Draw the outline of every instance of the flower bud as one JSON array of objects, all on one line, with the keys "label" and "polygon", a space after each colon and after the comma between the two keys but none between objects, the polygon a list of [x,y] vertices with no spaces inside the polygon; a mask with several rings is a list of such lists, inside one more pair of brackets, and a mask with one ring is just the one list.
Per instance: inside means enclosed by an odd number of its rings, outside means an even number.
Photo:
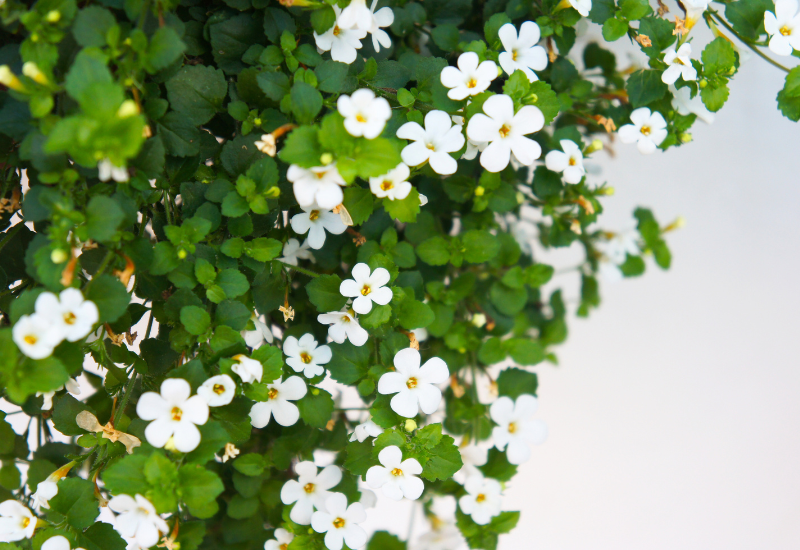
[{"label": "flower bud", "polygon": [[587,155],[597,151],[603,150],[604,146],[603,142],[599,139],[594,139],[586,149],[584,154]]},{"label": "flower bud", "polygon": [[320,161],[322,165],[327,165],[333,162],[333,155],[330,153],[323,153],[320,158]]},{"label": "flower bud", "polygon": [[280,188],[276,186],[271,186],[265,193],[265,195],[269,198],[277,198],[279,197],[281,193]]},{"label": "flower bud", "polygon": [[137,115],[139,111],[137,104],[132,100],[125,100],[119,108],[116,115],[120,118],[125,118]]},{"label": "flower bud", "polygon": [[25,87],[19,79],[10,69],[8,65],[2,65],[0,68],[0,83],[13,90],[20,92],[25,92]]},{"label": "flower bud", "polygon": [[523,193],[521,192],[517,192],[516,195],[516,200],[518,204],[523,204],[525,201],[525,197]]},{"label": "flower bud", "polygon": [[478,314],[474,314],[471,320],[472,324],[478,328],[482,327],[486,324],[487,320],[486,315],[481,313],[476,313]]},{"label": "flower bud", "polygon": [[405,422],[404,428],[408,433],[412,432],[417,429],[417,423],[412,419],[407,419]]},{"label": "flower bud", "polygon": [[691,142],[693,138],[691,133],[683,133],[679,135],[680,142],[685,144]]},{"label": "flower bud", "polygon": [[60,264],[65,262],[69,257],[68,253],[62,249],[54,249],[51,253],[50,257],[52,262],[55,264]]},{"label": "flower bud", "polygon": [[704,78],[700,80],[698,84],[701,89],[707,87],[708,83],[708,80]]},{"label": "flower bud", "polygon": [[184,259],[186,258],[188,254],[186,250],[181,248],[178,252],[177,254],[179,258],[180,259]]},{"label": "flower bud", "polygon": [[47,85],[49,82],[47,78],[44,73],[40,70],[36,64],[32,62],[27,62],[23,64],[22,73],[29,78],[42,85]]},{"label": "flower bud", "polygon": [[476,197],[480,197],[484,195],[485,193],[485,189],[484,187],[479,185],[475,190],[474,193]]},{"label": "flower bud", "polygon": [[58,10],[52,10],[47,13],[45,18],[47,22],[52,23],[57,23],[61,18],[61,12]]}]

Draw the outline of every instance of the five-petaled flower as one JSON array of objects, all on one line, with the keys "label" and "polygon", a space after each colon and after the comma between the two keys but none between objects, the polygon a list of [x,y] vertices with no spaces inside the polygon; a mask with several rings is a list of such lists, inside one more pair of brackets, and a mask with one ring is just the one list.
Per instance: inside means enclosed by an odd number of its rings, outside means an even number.
[{"label": "five-petaled flower", "polygon": [[567,183],[574,184],[579,184],[586,172],[583,163],[583,155],[579,146],[573,140],[562,139],[560,142],[563,152],[555,150],[548,153],[545,158],[545,162],[547,169],[557,172],[562,172],[564,179]]},{"label": "five-petaled flower", "polygon": [[787,56],[792,55],[793,50],[800,50],[800,13],[798,13],[798,0],[775,0],[775,12],[766,11],[764,15],[764,26],[767,32],[771,37],[769,43],[769,49],[778,55]]},{"label": "five-petaled flower", "polygon": [[391,499],[398,501],[404,498],[415,500],[420,497],[424,489],[424,483],[418,476],[423,470],[419,462],[415,458],[402,459],[402,452],[400,448],[393,445],[381,450],[377,458],[382,466],[373,466],[367,471],[366,478],[367,483],[374,489],[382,488],[384,494]]},{"label": "five-petaled flower", "polygon": [[342,478],[342,473],[339,467],[333,465],[325,467],[319,473],[316,465],[310,461],[301,461],[295,467],[295,472],[298,476],[298,480],[288,480],[282,487],[280,496],[283,503],[287,505],[295,503],[290,513],[290,519],[299,524],[306,525],[310,524],[314,509],[323,510],[326,499],[332,494],[328,491],[339,484]]},{"label": "five-petaled flower", "polygon": [[365,88],[355,91],[352,96],[340,95],[337,101],[338,112],[344,117],[344,126],[348,133],[355,137],[364,137],[368,139],[373,139],[379,136],[383,130],[392,113],[390,105],[386,99],[377,97],[372,90]]},{"label": "five-petaled flower", "polygon": [[42,359],[51,355],[54,349],[62,340],[60,332],[53,328],[52,317],[35,314],[22,315],[14,325],[12,329],[12,338],[24,355],[33,359]]},{"label": "five-petaled flower", "polygon": [[541,147],[537,142],[524,136],[541,130],[544,124],[544,116],[538,107],[530,105],[524,106],[515,114],[513,100],[507,95],[497,94],[486,100],[483,105],[483,113],[476,114],[470,119],[467,129],[469,139],[476,142],[490,142],[480,155],[480,164],[490,172],[500,172],[508,165],[512,153],[519,163],[529,167],[541,154]]},{"label": "five-petaled flower", "polygon": [[522,24],[518,35],[516,29],[512,23],[507,23],[499,29],[498,34],[505,51],[499,54],[499,62],[503,70],[510,76],[515,70],[522,70],[530,82],[539,80],[534,71],[539,71],[545,69],[548,63],[548,57],[545,49],[537,44],[540,39],[540,28],[535,22],[527,21]]},{"label": "five-petaled flower", "polygon": [[331,312],[318,315],[318,322],[330,325],[328,329],[328,335],[335,343],[343,343],[347,338],[354,346],[361,346],[365,344],[369,336],[366,330],[362,328],[356,317],[354,310],[350,309],[346,309],[338,312]]},{"label": "five-petaled flower", "polygon": [[397,137],[413,141],[403,149],[401,155],[403,162],[410,166],[416,166],[421,165],[427,161],[435,172],[441,175],[449,175],[455,173],[457,169],[457,161],[449,154],[460,150],[464,146],[465,140],[460,127],[453,124],[449,115],[443,111],[436,110],[428,112],[424,120],[425,128],[414,122],[407,122],[397,130]]},{"label": "five-petaled flower", "polygon": [[406,418],[413,418],[418,414],[420,409],[426,414],[432,414],[438,408],[442,395],[441,390],[435,385],[443,383],[449,378],[449,371],[445,362],[437,357],[433,357],[420,367],[421,359],[419,351],[412,348],[406,348],[399,351],[395,356],[393,361],[396,371],[383,374],[379,380],[378,389],[379,394],[396,394],[391,400],[390,405],[393,411]]},{"label": "five-petaled flower", "polygon": [[351,434],[349,441],[354,441],[363,442],[369,437],[377,437],[385,431],[371,419],[369,419],[355,427],[353,434]]},{"label": "five-petaled flower", "polygon": [[12,499],[0,503],[0,542],[14,542],[22,540],[26,538],[30,539],[33,535],[37,525],[37,517],[26,507],[17,501]]},{"label": "five-petaled flower", "polygon": [[589,17],[589,14],[592,9],[592,0],[568,0],[569,5],[575,9],[583,17]]},{"label": "five-petaled flower", "polygon": [[637,143],[638,150],[643,154],[652,154],[667,136],[666,122],[662,115],[658,112],[651,112],[649,108],[643,107],[633,111],[630,116],[632,124],[623,125],[618,131],[620,139],[623,143]]},{"label": "five-petaled flower", "polygon": [[222,374],[211,377],[198,387],[197,394],[204,399],[208,403],[209,407],[217,407],[227,405],[232,401],[236,391],[236,385],[233,379],[227,374]]},{"label": "five-petaled flower", "polygon": [[263,374],[263,366],[260,361],[248,357],[242,354],[238,354],[232,357],[234,363],[231,367],[231,370],[238,375],[244,383],[260,382]]},{"label": "five-petaled flower", "polygon": [[319,345],[312,333],[306,333],[299,340],[293,336],[288,336],[284,339],[283,348],[283,352],[287,357],[286,364],[292,368],[295,372],[302,373],[309,378],[323,374],[326,370],[322,365],[328,363],[332,357],[332,352],[329,346],[325,345]]},{"label": "five-petaled flower", "polygon": [[342,234],[347,228],[339,215],[334,213],[329,209],[323,209],[318,204],[313,204],[308,206],[302,207],[303,212],[294,215],[290,221],[293,230],[299,234],[303,234],[308,233],[307,241],[310,247],[316,250],[321,249],[325,242],[326,238],[326,232],[336,235]]},{"label": "five-petaled flower", "polygon": [[113,511],[118,513],[114,526],[117,531],[124,537],[132,539],[137,548],[150,548],[158,542],[162,534],[169,533],[169,528],[165,521],[156,513],[156,509],[150,501],[138,493],[133,497],[123,494],[113,497],[108,503],[108,507]]},{"label": "five-petaled flower", "polygon": [[476,52],[467,52],[460,55],[457,61],[457,68],[450,66],[444,68],[440,75],[440,80],[445,87],[450,88],[447,95],[454,100],[462,100],[470,96],[476,95],[486,90],[498,75],[496,64],[490,60],[481,62]]},{"label": "five-petaled flower", "polygon": [[394,21],[394,14],[392,8],[388,7],[384,7],[376,11],[378,0],[373,0],[370,10],[372,15],[372,23],[368,31],[372,36],[373,49],[379,53],[382,45],[385,49],[391,47],[391,39],[386,31],[381,29],[392,25]]},{"label": "five-petaled flower", "polygon": [[380,267],[371,272],[369,266],[364,263],[358,263],[353,267],[352,272],[353,279],[344,280],[340,285],[340,292],[344,297],[354,298],[351,309],[360,314],[367,314],[372,310],[373,302],[379,305],[386,305],[393,299],[393,291],[386,285],[390,279],[390,273],[384,268]]},{"label": "five-petaled flower", "polygon": [[71,342],[75,342],[85,337],[92,331],[92,327],[99,320],[99,313],[96,305],[91,301],[85,300],[80,290],[73,288],[67,288],[57,296],[50,292],[44,292],[37,297],[35,304],[36,314],[51,317],[53,324],[53,330],[57,330],[63,338]]},{"label": "five-petaled flower", "polygon": [[260,347],[265,341],[268,343],[272,343],[274,338],[270,327],[259,318],[259,317],[254,310],[250,320],[253,324],[253,330],[243,330],[242,335],[247,345],[254,349]]},{"label": "five-petaled flower", "polygon": [[322,51],[330,51],[332,60],[340,62],[350,64],[356,60],[357,54],[356,50],[362,47],[361,41],[367,34],[367,29],[362,29],[340,25],[340,18],[343,11],[336,5],[332,6],[336,16],[336,20],[333,26],[324,33],[320,35],[315,32],[313,34],[317,47]]},{"label": "five-petaled flower", "polygon": [[369,180],[370,189],[375,196],[379,198],[387,198],[390,200],[401,200],[406,198],[412,189],[412,185],[407,180],[410,174],[410,169],[406,164],[402,162],[385,174],[377,177],[371,177]]},{"label": "five-petaled flower", "polygon": [[196,425],[206,424],[209,414],[209,406],[205,399],[199,395],[191,396],[191,387],[186,380],[179,378],[168,378],[161,383],[160,393],[146,392],[140,396],[136,410],[140,419],[151,421],[145,429],[145,436],[150,444],[158,448],[164,447],[171,438],[176,449],[181,452],[187,453],[195,449],[201,441],[201,434]]},{"label": "five-petaled flower", "polygon": [[366,520],[366,513],[362,504],[357,502],[348,506],[346,496],[340,493],[332,493],[324,502],[324,511],[320,510],[313,513],[311,521],[312,528],[319,533],[325,533],[324,541],[328,550],[341,550],[344,544],[354,550],[363,546],[367,541],[367,534],[358,524]]},{"label": "five-petaled flower", "polygon": [[342,203],[343,199],[342,187],[346,182],[339,173],[335,162],[327,165],[305,169],[293,164],[288,169],[286,177],[293,185],[295,197],[301,207],[310,207],[316,205],[323,209],[329,210]]},{"label": "five-petaled flower", "polygon": [[283,528],[277,528],[274,532],[274,538],[265,542],[264,549],[267,550],[287,550],[288,546],[294,539],[294,534]]},{"label": "five-petaled flower", "polygon": [[517,465],[522,464],[530,458],[531,452],[529,445],[537,445],[543,443],[547,435],[547,427],[543,420],[531,418],[539,407],[535,396],[527,394],[522,394],[514,401],[505,395],[500,397],[490,406],[490,416],[497,425],[493,429],[492,434],[495,445],[501,451],[505,450],[509,463]]},{"label": "five-petaled flower", "polygon": [[279,425],[286,427],[294,425],[299,418],[299,409],[292,401],[299,400],[307,394],[307,387],[305,382],[301,377],[291,376],[285,380],[277,380],[267,385],[267,400],[258,402],[252,406],[249,414],[252,426],[263,429],[269,422],[272,416]]},{"label": "five-petaled flower", "polygon": [[291,238],[284,245],[282,252],[283,256],[278,260],[286,264],[296,266],[299,264],[299,260],[308,260],[314,262],[315,260],[310,248],[308,240],[306,240],[301,244],[297,239]]},{"label": "five-petaled flower", "polygon": [[476,475],[466,480],[464,487],[467,493],[459,499],[459,506],[462,512],[471,516],[472,520],[479,525],[485,525],[489,523],[492,518],[500,514],[502,502],[502,489],[500,484],[497,480]]},{"label": "five-petaled flower", "polygon": [[671,47],[665,54],[664,61],[669,67],[663,71],[661,78],[664,83],[669,84],[674,84],[680,76],[685,81],[694,81],[697,77],[697,71],[693,66],[690,58],[692,49],[690,43],[685,43],[679,47],[677,51]]}]

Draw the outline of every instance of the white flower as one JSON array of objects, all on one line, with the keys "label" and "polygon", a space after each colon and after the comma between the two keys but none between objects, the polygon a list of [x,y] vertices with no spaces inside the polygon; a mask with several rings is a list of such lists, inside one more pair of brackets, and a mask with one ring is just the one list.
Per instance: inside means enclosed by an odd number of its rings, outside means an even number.
[{"label": "white flower", "polygon": [[26,507],[17,501],[12,499],[0,503],[0,542],[13,542],[22,540],[26,538],[30,539],[33,535],[38,521],[35,515]]},{"label": "white flower", "polygon": [[313,509],[323,510],[326,499],[330,496],[329,490],[339,484],[342,478],[341,468],[333,465],[325,467],[319,473],[314,463],[310,461],[298,462],[295,468],[295,472],[298,476],[298,480],[288,480],[283,486],[281,492],[281,501],[287,505],[295,503],[290,513],[290,519],[296,523],[306,525],[311,523]]},{"label": "white flower", "polygon": [[547,427],[543,420],[531,418],[539,407],[535,396],[527,394],[522,394],[514,401],[506,396],[499,397],[490,407],[490,415],[493,421],[498,425],[493,428],[492,435],[496,447],[501,451],[505,450],[509,463],[517,465],[522,464],[530,458],[530,444],[537,445],[543,443],[547,435]]},{"label": "white flower", "polygon": [[343,28],[356,28],[361,30],[368,31],[372,24],[372,13],[366,4],[366,0],[351,0],[348,6],[343,9],[336,19],[336,23]]},{"label": "white flower", "polygon": [[499,55],[499,62],[504,71],[510,76],[515,70],[522,70],[530,82],[538,80],[537,75],[533,72],[545,69],[548,63],[547,53],[543,47],[536,45],[540,38],[540,29],[536,23],[527,20],[520,28],[519,37],[513,23],[507,23],[499,29],[498,34],[505,51]]},{"label": "white flower", "polygon": [[207,379],[202,385],[198,387],[197,394],[205,400],[210,407],[215,407],[227,405],[232,401],[236,391],[236,385],[233,379],[227,374],[221,374]]},{"label": "white flower", "polygon": [[[344,117],[344,126],[348,133],[355,137],[364,137],[368,139],[374,139],[380,135],[392,114],[390,105],[386,99],[376,97],[372,90],[364,88],[356,91],[351,96],[345,95],[340,95],[337,101],[338,112]],[[352,3],[345,11],[354,4]]]},{"label": "white flower", "polygon": [[382,28],[391,26],[394,21],[394,15],[391,7],[385,7],[375,12],[379,0],[373,0],[370,10],[372,15],[372,23],[368,31],[372,36],[373,47],[377,53],[382,47],[387,48],[391,47],[391,39],[388,34]]},{"label": "white flower", "polygon": [[369,178],[369,183],[372,193],[379,198],[387,198],[390,200],[401,200],[406,198],[412,189],[412,185],[407,180],[410,174],[409,166],[402,162],[393,169],[381,176]]},{"label": "white flower", "polygon": [[583,156],[580,148],[573,140],[560,140],[560,142],[563,152],[554,150],[548,153],[545,158],[545,162],[547,169],[557,172],[563,172],[564,179],[567,183],[574,184],[579,184],[586,172],[583,165]]},{"label": "white flower", "polygon": [[13,339],[23,354],[33,359],[42,359],[50,356],[55,348],[62,340],[62,335],[59,329],[53,326],[52,317],[34,314],[21,316],[13,327],[12,332]]},{"label": "white flower", "polygon": [[301,244],[297,239],[291,238],[285,243],[282,251],[283,255],[279,260],[287,264],[295,266],[299,265],[299,260],[309,260],[313,262],[315,261],[314,257],[309,248],[308,240],[306,240]]},{"label": "white flower", "polygon": [[137,493],[134,497],[123,494],[113,497],[108,503],[108,508],[120,514],[116,518],[114,529],[124,537],[133,538],[137,546],[141,548],[149,548],[157,543],[162,535],[169,532],[169,528],[165,521],[157,514],[154,506],[149,500]]},{"label": "white flower", "polygon": [[271,330],[254,312],[251,316],[251,320],[254,325],[254,330],[243,330],[242,335],[247,345],[253,349],[260,347],[265,341],[268,343],[272,343],[274,338]]},{"label": "white flower", "polygon": [[690,114],[694,114],[701,120],[708,124],[712,124],[716,116],[706,108],[702,101],[700,94],[696,94],[694,98],[691,97],[691,91],[689,87],[683,87],[677,90],[674,86],[670,86],[670,91],[673,95],[672,105],[680,115],[685,116]]},{"label": "white flower", "polygon": [[75,379],[69,378],[65,384],[65,386],[61,386],[55,390],[44,392],[37,392],[36,396],[43,396],[43,404],[40,410],[51,410],[53,407],[53,398],[56,392],[66,388],[68,392],[74,395],[80,395],[80,385]]},{"label": "white flower", "polygon": [[58,330],[65,339],[71,342],[77,341],[88,335],[99,318],[98,309],[92,301],[85,300],[80,290],[73,288],[67,288],[57,296],[50,292],[44,292],[37,297],[35,304],[36,315],[51,318],[54,330]]},{"label": "white flower", "polygon": [[636,143],[641,154],[649,154],[654,153],[658,145],[663,142],[667,135],[666,122],[662,115],[658,112],[651,112],[649,108],[643,107],[633,111],[630,117],[632,124],[623,125],[618,131],[620,139],[623,143]]},{"label": "white flower", "polygon": [[[478,153],[483,151],[488,146],[488,142],[477,142],[467,137],[467,146],[465,152],[462,154],[461,159],[470,160],[474,159]],[[451,117],[452,121],[463,128],[464,122],[464,118],[460,116],[455,115]]]},{"label": "white flower", "polygon": [[160,393],[146,392],[141,395],[137,404],[137,414],[141,419],[153,421],[145,428],[145,436],[150,444],[158,448],[164,447],[168,440],[172,437],[175,448],[180,452],[187,453],[195,449],[201,441],[201,435],[196,425],[205,425],[209,415],[209,407],[204,398],[198,395],[190,397],[191,387],[186,380],[178,378],[168,378],[161,384]]},{"label": "white flower", "polygon": [[416,476],[422,473],[422,467],[416,459],[410,457],[403,462],[401,449],[396,446],[388,446],[380,451],[378,458],[382,466],[373,466],[367,471],[366,478],[367,483],[374,489],[382,488],[384,495],[393,500],[399,501],[404,497],[410,500],[415,500],[420,497],[424,489],[424,482]]},{"label": "white flower", "polygon": [[263,374],[263,366],[260,361],[247,357],[241,354],[237,354],[231,358],[237,362],[232,365],[231,370],[238,375],[244,383],[260,382]]},{"label": "white flower", "polygon": [[366,513],[362,504],[357,502],[347,506],[346,496],[340,493],[333,493],[325,500],[324,511],[314,512],[311,521],[312,528],[319,533],[325,533],[324,541],[328,550],[341,550],[344,544],[355,550],[365,545],[367,541],[367,534],[358,524],[366,520]]},{"label": "white flower", "polygon": [[470,96],[476,95],[486,90],[498,75],[496,64],[492,61],[488,60],[479,63],[479,56],[473,52],[467,52],[460,55],[457,61],[458,68],[450,66],[444,68],[441,73],[440,78],[443,85],[450,89],[447,95],[454,100],[462,100]]},{"label": "white flower", "polygon": [[[45,541],[41,546],[41,550],[71,550],[71,546],[69,540],[62,536],[58,535],[59,536],[54,536]],[[85,550],[80,548],[76,548],[73,550]]]},{"label": "white flower", "polygon": [[333,7],[336,17],[336,23],[327,31],[321,35],[313,33],[317,47],[322,51],[330,51],[332,60],[340,62],[350,64],[354,62],[357,56],[356,50],[362,47],[360,40],[364,38],[367,34],[367,30],[343,26],[339,23],[342,11],[338,6],[334,5]]},{"label": "white flower", "polygon": [[380,267],[371,272],[369,266],[364,263],[357,263],[352,270],[352,279],[343,280],[340,286],[340,292],[343,296],[353,298],[352,309],[358,314],[366,314],[371,311],[373,302],[379,305],[386,305],[393,299],[393,291],[385,285],[390,281],[390,273],[384,268]]},{"label": "white flower", "polygon": [[708,9],[708,5],[711,0],[683,0],[682,3],[686,13],[686,21],[685,25],[687,29],[691,29],[700,18],[704,12]]},{"label": "white flower", "polygon": [[365,508],[374,508],[377,502],[377,495],[372,491],[368,489],[360,488],[359,491],[361,495],[359,501]]},{"label": "white flower", "polygon": [[768,48],[778,55],[786,56],[791,55],[793,50],[800,50],[800,17],[797,0],[775,0],[775,12],[765,11],[764,26],[767,32],[771,37]]},{"label": "white flower", "polygon": [[592,8],[592,0],[568,0],[571,7],[573,7],[583,17],[588,17],[590,12]]},{"label": "white flower", "polygon": [[100,180],[104,182],[112,179],[117,182],[124,182],[128,181],[129,177],[127,169],[124,167],[118,167],[112,164],[108,158],[106,158],[98,162],[98,176]]},{"label": "white flower", "polygon": [[329,210],[342,203],[343,199],[343,194],[341,186],[345,186],[345,181],[339,173],[335,162],[326,166],[322,166],[305,169],[292,164],[287,171],[287,179],[292,182],[295,196],[301,207],[310,207],[315,204],[324,209]]},{"label": "white flower", "polygon": [[685,81],[694,81],[697,77],[697,71],[692,65],[690,57],[691,55],[691,43],[684,43],[676,52],[675,48],[670,48],[665,54],[664,61],[668,66],[661,75],[662,82],[669,84],[674,84],[677,80],[679,76]]},{"label": "white flower", "polygon": [[57,483],[60,478],[52,479],[50,475],[45,481],[38,483],[36,492],[32,495],[34,508],[42,508],[49,509],[49,500],[58,494],[58,488]]},{"label": "white flower", "polygon": [[313,205],[301,207],[304,212],[297,214],[292,217],[290,222],[293,230],[299,234],[304,234],[308,232],[307,242],[312,249],[321,249],[324,244],[326,237],[326,231],[332,234],[338,235],[346,231],[347,227],[342,221],[340,216],[330,211],[330,209],[323,209],[316,204],[311,204]]},{"label": "white flower", "polygon": [[361,442],[365,441],[369,437],[377,437],[385,431],[370,419],[363,423],[362,423],[355,427],[354,431],[349,440],[350,442],[357,440]]},{"label": "white flower", "polygon": [[299,340],[293,336],[289,336],[284,339],[283,348],[283,352],[287,357],[286,364],[292,368],[295,372],[302,373],[309,378],[323,374],[326,370],[322,365],[328,363],[332,357],[332,352],[329,346],[325,345],[319,345],[315,339],[313,334],[307,333],[302,336]]},{"label": "white flower", "polygon": [[496,480],[479,476],[473,476],[468,479],[464,485],[467,494],[463,496],[459,499],[459,506],[464,513],[470,515],[473,521],[480,525],[485,525],[489,523],[492,518],[500,514],[501,510],[501,503],[502,491],[500,483]]},{"label": "white flower", "polygon": [[328,329],[328,335],[335,343],[343,343],[347,338],[354,346],[361,346],[365,344],[369,336],[366,330],[361,327],[357,319],[354,310],[351,309],[338,312],[332,312],[318,315],[318,323],[331,325]]},{"label": "white flower", "polygon": [[453,522],[444,522],[435,517],[432,523],[432,529],[418,538],[415,547],[416,550],[456,550],[462,547],[464,540],[459,530]]},{"label": "white flower", "polygon": [[470,444],[459,448],[462,459],[463,466],[458,473],[462,475],[466,479],[475,475],[483,475],[478,467],[485,465],[488,459],[488,449],[482,446]]},{"label": "white flower", "polygon": [[414,122],[408,122],[399,128],[396,134],[398,138],[414,141],[402,150],[401,155],[403,162],[410,166],[418,166],[428,161],[435,172],[442,175],[449,175],[455,173],[457,169],[457,161],[449,154],[459,150],[463,147],[465,140],[460,127],[452,125],[450,117],[443,111],[434,110],[429,112],[424,119],[425,128]]},{"label": "white flower", "polygon": [[272,415],[276,422],[280,425],[286,427],[294,425],[299,418],[299,409],[292,401],[299,400],[307,394],[307,388],[303,379],[297,376],[291,376],[283,381],[279,380],[267,385],[268,391],[268,400],[264,402],[257,402],[253,405],[249,414],[253,426],[257,428],[264,428],[269,422]]},{"label": "white flower", "polygon": [[609,282],[619,282],[624,276],[619,266],[625,263],[628,255],[638,255],[641,251],[638,243],[640,235],[637,230],[631,230],[623,232],[606,234],[607,241],[596,244],[598,250],[603,254],[600,259],[598,269],[602,276]]},{"label": "white flower", "polygon": [[266,550],[286,550],[288,546],[294,539],[294,534],[283,528],[277,528],[274,532],[275,539],[266,541],[264,548]]},{"label": "white flower", "polygon": [[476,142],[490,142],[480,155],[480,164],[490,172],[500,172],[509,164],[511,153],[522,165],[529,166],[542,154],[540,144],[524,136],[541,130],[544,124],[544,116],[538,107],[530,105],[524,106],[515,114],[513,101],[509,96],[499,93],[486,100],[483,105],[483,113],[476,114],[470,119],[467,129],[468,138]]},{"label": "white flower", "polygon": [[399,351],[394,358],[394,365],[397,371],[385,373],[379,380],[378,392],[382,394],[397,394],[392,399],[390,404],[393,411],[406,418],[412,418],[416,416],[420,409],[426,414],[431,414],[436,411],[441,400],[441,390],[435,385],[443,383],[449,378],[449,371],[444,361],[437,357],[433,357],[420,367],[421,360],[419,351],[412,348],[406,348]]}]

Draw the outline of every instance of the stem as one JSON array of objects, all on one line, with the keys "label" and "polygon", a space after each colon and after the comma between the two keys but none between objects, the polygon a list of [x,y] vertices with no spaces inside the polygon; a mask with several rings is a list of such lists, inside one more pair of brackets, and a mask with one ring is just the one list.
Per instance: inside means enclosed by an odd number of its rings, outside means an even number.
[{"label": "stem", "polygon": [[280,263],[288,268],[300,273],[307,275],[311,277],[319,277],[321,274],[312,271],[307,269],[292,265],[276,259],[275,261]]},{"label": "stem", "polygon": [[725,27],[730,32],[735,36],[750,49],[760,57],[777,68],[787,73],[791,71],[765,54],[756,47],[747,39],[738,33],[714,10],[709,10],[713,18]]},{"label": "stem", "polygon": [[14,226],[4,233],[4,237],[0,243],[0,249],[1,251],[4,247],[24,225],[24,222],[19,222]]},{"label": "stem", "polygon": [[102,262],[100,266],[92,278],[87,285],[84,291],[84,296],[91,287],[93,283],[98,277],[104,273],[108,266],[111,262],[115,254],[114,250],[109,250]]},{"label": "stem", "polygon": [[122,400],[115,413],[112,422],[112,426],[116,426],[121,418],[123,412],[126,407],[129,400],[138,375],[136,372],[133,372],[131,377],[126,385],[123,390]]}]

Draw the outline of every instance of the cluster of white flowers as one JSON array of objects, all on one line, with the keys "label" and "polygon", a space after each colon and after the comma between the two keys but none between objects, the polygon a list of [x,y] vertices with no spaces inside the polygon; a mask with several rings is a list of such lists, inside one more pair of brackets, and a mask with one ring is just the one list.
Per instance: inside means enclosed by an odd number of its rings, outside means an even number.
[{"label": "cluster of white flowers", "polygon": [[599,271],[604,278],[610,282],[615,282],[621,280],[623,276],[620,266],[625,263],[628,255],[638,255],[641,251],[639,245],[639,233],[635,230],[631,230],[623,232],[610,234],[606,234],[607,240],[599,243],[598,242],[597,247],[602,254],[599,265]]},{"label": "cluster of white flowers", "polygon": [[380,51],[381,47],[387,48],[391,47],[391,40],[388,34],[381,29],[391,25],[395,19],[391,8],[385,7],[376,11],[378,0],[373,0],[371,7],[367,7],[366,0],[354,0],[343,10],[334,4],[333,9],[335,13],[335,23],[330,29],[321,35],[314,32],[315,43],[320,52],[330,51],[332,60],[340,62],[350,64],[356,60],[357,50],[362,48],[361,40],[371,33],[373,46],[376,52]]},{"label": "cluster of white flowers", "polygon": [[765,29],[770,36],[769,49],[777,55],[786,56],[792,55],[795,50],[800,51],[800,13],[798,13],[798,0],[775,0],[775,12],[765,11],[764,22]]},{"label": "cluster of white flowers", "polygon": [[64,340],[75,342],[90,334],[94,325],[99,319],[98,309],[94,303],[84,298],[80,290],[73,288],[67,288],[58,295],[51,292],[42,292],[36,299],[33,314],[21,316],[12,329],[13,340],[24,354],[33,359],[42,359],[50,356],[55,348]]}]

